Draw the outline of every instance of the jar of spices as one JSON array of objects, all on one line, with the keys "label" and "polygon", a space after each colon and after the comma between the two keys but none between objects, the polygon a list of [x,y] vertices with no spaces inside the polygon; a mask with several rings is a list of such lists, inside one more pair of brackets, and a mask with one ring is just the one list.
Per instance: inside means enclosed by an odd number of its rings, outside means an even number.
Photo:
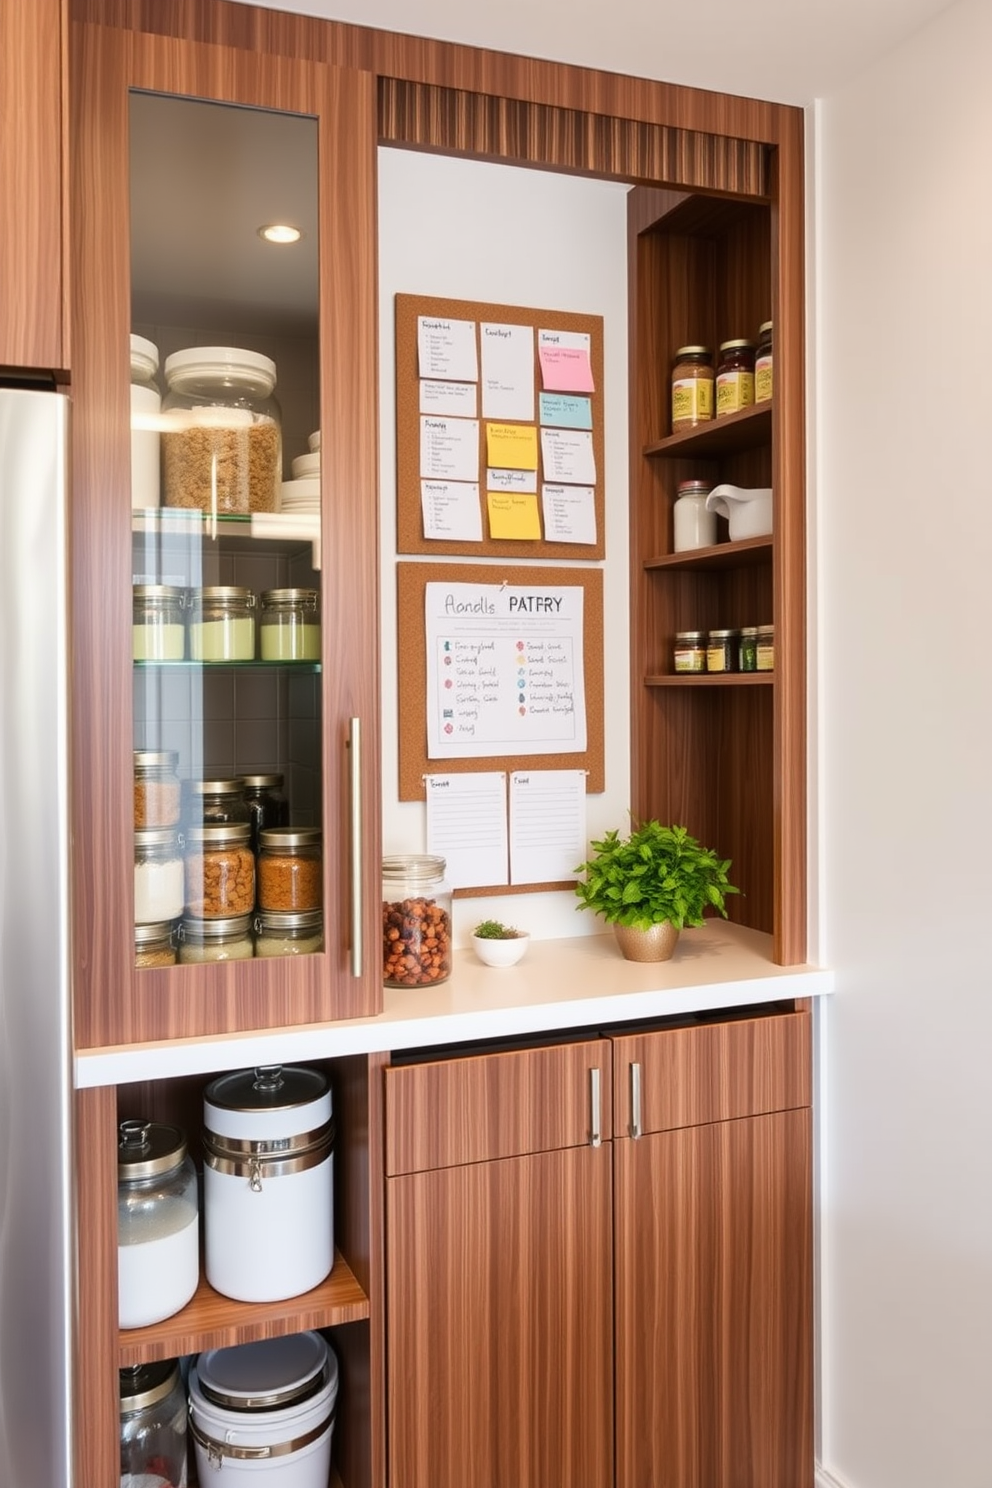
[{"label": "jar of spices", "polygon": [[241,779],[244,800],[248,810],[252,829],[251,842],[253,851],[257,854],[259,833],[266,829],[288,825],[289,815],[288,803],[282,791],[284,776],[279,773],[244,775]]},{"label": "jar of spices", "polygon": [[184,621],[185,590],[178,586],[150,584],[133,585],[133,660],[138,661],[171,661],[184,659],[186,637]]},{"label": "jar of spices", "polygon": [[156,379],[159,365],[158,347],[148,339],[131,333],[130,341],[131,509],[157,508],[160,504],[160,416],[162,399]]},{"label": "jar of spices", "polygon": [[274,828],[263,830],[259,835],[257,900],[259,910],[283,911],[311,911],[321,909],[323,900],[323,882],[321,848],[322,831],[317,828]]},{"label": "jar of spices", "polygon": [[212,919],[251,914],[255,900],[255,859],[250,847],[250,824],[193,826],[188,830],[185,866],[185,914],[196,919]]},{"label": "jar of spices", "polygon": [[757,672],[757,653],[758,627],[745,627],[739,632],[738,652],[739,670],[743,673]]},{"label": "jar of spices", "polygon": [[693,479],[678,482],[678,495],[673,507],[673,551],[678,552],[696,549],[714,545],[717,540],[717,518],[715,512],[707,510],[706,499],[712,489],[710,481]]},{"label": "jar of spices", "polygon": [[251,913],[208,920],[186,917],[178,928],[178,957],[180,964],[201,964],[252,959],[255,953],[251,930]]},{"label": "jar of spices", "polygon": [[739,631],[735,629],[719,629],[709,631],[707,640],[706,669],[708,673],[729,673],[738,671],[738,655]]},{"label": "jar of spices", "polygon": [[236,347],[195,347],[175,352],[166,359],[164,368],[168,391],[163,403],[162,470],[165,505],[225,515],[276,511],[282,464],[281,414],[273,394],[276,383],[276,364],[266,356]]},{"label": "jar of spices", "polygon": [[182,914],[184,896],[182,838],[173,828],[135,830],[134,909],[135,925],[157,924],[178,918]]},{"label": "jar of spices", "polygon": [[756,670],[760,672],[769,672],[774,670],[774,624],[758,626],[756,661]]},{"label": "jar of spices", "polygon": [[255,951],[257,957],[272,957],[292,955],[313,954],[323,951],[324,945],[322,911],[297,912],[259,911],[255,921],[256,942]]},{"label": "jar of spices", "polygon": [[160,968],[175,965],[177,958],[174,937],[174,925],[172,921],[141,925],[136,925],[134,934],[135,950],[135,966],[140,969]]},{"label": "jar of spices", "polygon": [[178,751],[133,751],[134,775],[134,828],[141,829],[174,826],[179,822],[181,814],[181,788],[176,772]]},{"label": "jar of spices", "polygon": [[446,980],[450,976],[452,965],[451,927],[452,891],[444,878],[445,858],[431,855],[395,855],[383,859],[383,949],[385,985],[405,987],[428,985]]},{"label": "jar of spices", "polygon": [[219,825],[251,823],[251,810],[244,793],[243,780],[239,777],[225,780],[192,780],[187,782],[187,818],[190,825]]},{"label": "jar of spices", "polygon": [[120,1407],[120,1485],[139,1485],[143,1488],[187,1488],[187,1402],[178,1360],[170,1359],[153,1363],[130,1366],[119,1371]]},{"label": "jar of spices", "polygon": [[747,339],[733,339],[720,344],[720,361],[716,378],[716,417],[720,417],[735,413],[753,404],[755,399],[754,379],[755,357],[754,343]]},{"label": "jar of spices", "polygon": [[759,403],[771,400],[773,392],[773,362],[772,341],[773,321],[767,321],[759,327],[759,338],[755,366],[755,402]]},{"label": "jar of spices", "polygon": [[676,433],[695,427],[714,418],[714,375],[711,349],[700,345],[689,345],[676,350],[671,383],[672,432]]},{"label": "jar of spices", "polygon": [[319,661],[321,649],[320,622],[318,608],[318,590],[302,588],[284,588],[264,591],[261,595],[261,608],[259,625],[261,659],[268,661]]},{"label": "jar of spices", "polygon": [[185,1134],[176,1126],[138,1120],[120,1122],[118,1148],[118,1239],[119,1319],[121,1328],[142,1327],[173,1315],[185,1306],[196,1290],[199,1279],[199,1231],[196,1171],[188,1153]]},{"label": "jar of spices", "polygon": [[199,662],[253,661],[255,654],[255,596],[250,589],[239,586],[212,586],[191,591],[189,598],[189,653],[192,660]]},{"label": "jar of spices", "polygon": [[703,674],[706,670],[707,640],[707,631],[686,631],[676,633],[674,648],[674,671],[678,674]]}]

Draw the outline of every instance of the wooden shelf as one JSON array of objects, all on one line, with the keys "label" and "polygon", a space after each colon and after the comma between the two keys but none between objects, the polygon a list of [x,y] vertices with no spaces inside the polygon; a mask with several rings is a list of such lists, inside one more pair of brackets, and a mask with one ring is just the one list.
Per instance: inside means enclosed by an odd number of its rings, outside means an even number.
[{"label": "wooden shelf", "polygon": [[735,568],[769,561],[772,553],[773,541],[771,535],[767,535],[693,550],[676,552],[649,559],[644,562],[644,570],[683,571],[717,570]]},{"label": "wooden shelf", "polygon": [[771,441],[772,399],[701,425],[696,428],[671,435],[644,446],[643,452],[646,457],[689,458],[716,458],[757,447]]},{"label": "wooden shelf", "polygon": [[655,674],[644,677],[644,685],[650,687],[743,687],[770,685],[774,680],[774,672],[749,673],[679,674]]},{"label": "wooden shelf", "polygon": [[334,1267],[325,1281],[308,1293],[276,1302],[250,1304],[226,1298],[211,1288],[202,1275],[199,1286],[190,1303],[178,1314],[144,1328],[120,1330],[119,1361],[121,1367],[185,1355],[198,1351],[368,1319],[369,1301],[344,1258],[336,1250]]}]

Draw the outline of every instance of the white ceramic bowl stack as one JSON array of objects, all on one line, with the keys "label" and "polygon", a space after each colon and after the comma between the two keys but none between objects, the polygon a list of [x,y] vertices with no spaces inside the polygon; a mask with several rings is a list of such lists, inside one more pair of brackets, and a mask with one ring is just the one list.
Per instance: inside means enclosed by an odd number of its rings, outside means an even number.
[{"label": "white ceramic bowl stack", "polygon": [[319,512],[320,502],[320,432],[316,431],[309,436],[309,452],[292,459],[292,479],[281,484],[281,511],[298,514]]}]

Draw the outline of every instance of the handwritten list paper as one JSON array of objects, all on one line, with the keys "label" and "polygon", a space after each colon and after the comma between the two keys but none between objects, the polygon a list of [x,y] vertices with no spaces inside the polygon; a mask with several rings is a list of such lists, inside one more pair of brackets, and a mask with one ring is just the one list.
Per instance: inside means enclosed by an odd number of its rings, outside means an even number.
[{"label": "handwritten list paper", "polygon": [[475,420],[443,417],[421,416],[420,459],[420,475],[422,479],[463,481],[477,483],[479,471],[479,423]]},{"label": "handwritten list paper", "polygon": [[510,884],[550,883],[574,879],[576,867],[586,856],[586,780],[584,771],[539,771],[511,772],[510,781]]},{"label": "handwritten list paper", "polygon": [[538,330],[538,353],[544,390],[572,393],[591,393],[595,390],[590,358],[591,340],[589,333],[545,330]]},{"label": "handwritten list paper", "polygon": [[482,522],[478,483],[421,480],[421,496],[424,536],[429,539],[440,540],[483,541]]},{"label": "handwritten list paper", "polygon": [[594,545],[596,541],[596,518],[594,496],[594,489],[590,487],[543,484],[542,489],[542,501],[545,536],[548,541]]},{"label": "handwritten list paper", "polygon": [[478,362],[476,340],[476,321],[443,317],[418,316],[418,350],[419,376],[423,378],[478,382]]},{"label": "handwritten list paper", "polygon": [[596,485],[596,465],[591,433],[584,431],[541,428],[541,439],[544,475],[550,483]]},{"label": "handwritten list paper", "polygon": [[469,773],[429,775],[425,777],[427,804],[427,853],[443,856],[446,861],[446,878],[453,888],[464,888],[503,885],[507,884],[508,838],[506,779],[504,772],[473,772]]},{"label": "handwritten list paper", "polygon": [[421,380],[419,388],[419,411],[424,414],[473,418],[477,417],[477,387],[476,383],[450,382],[431,380]]},{"label": "handwritten list paper", "polygon": [[534,417],[534,332],[531,326],[482,322],[480,329],[482,360],[482,411],[484,419],[532,421]]}]

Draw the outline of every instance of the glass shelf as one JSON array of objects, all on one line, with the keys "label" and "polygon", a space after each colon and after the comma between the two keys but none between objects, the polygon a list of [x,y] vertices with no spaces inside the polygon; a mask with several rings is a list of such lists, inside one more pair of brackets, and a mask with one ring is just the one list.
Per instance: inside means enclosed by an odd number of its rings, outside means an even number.
[{"label": "glass shelf", "polygon": [[322,669],[320,661],[281,660],[265,661],[258,659],[239,661],[196,661],[185,658],[172,660],[136,659],[133,663],[136,670],[145,671],[170,670],[183,672],[214,671],[226,669],[242,672],[277,672],[289,669],[295,672],[319,675]]}]

